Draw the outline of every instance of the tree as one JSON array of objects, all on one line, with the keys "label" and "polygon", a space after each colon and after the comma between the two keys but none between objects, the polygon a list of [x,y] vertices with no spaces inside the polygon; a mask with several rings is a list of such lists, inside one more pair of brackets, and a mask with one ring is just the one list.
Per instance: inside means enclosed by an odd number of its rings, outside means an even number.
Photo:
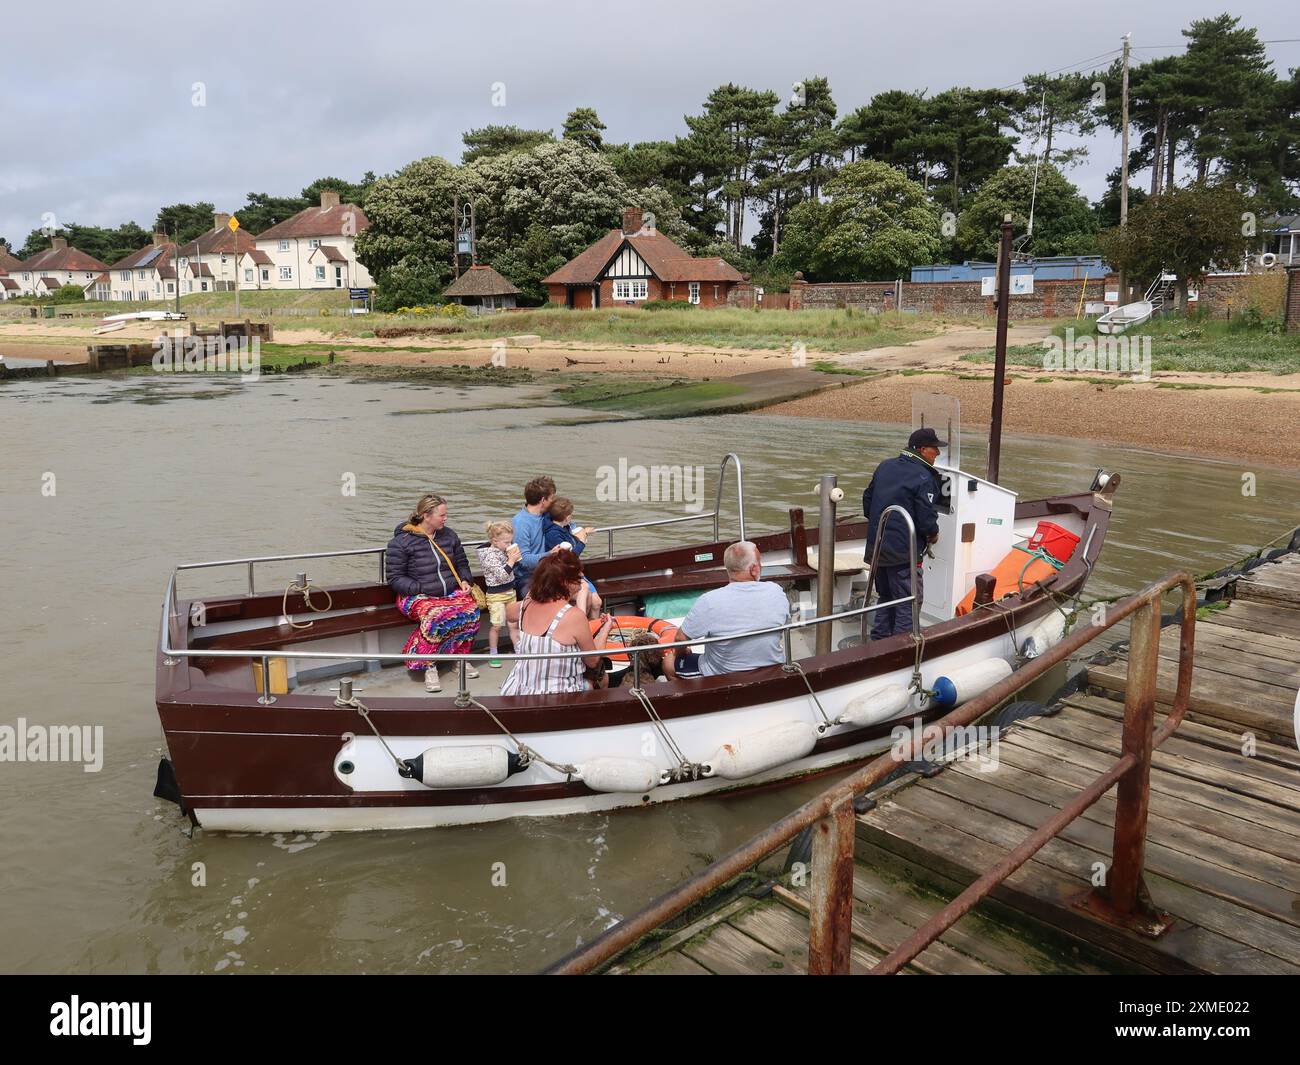
[{"label": "tree", "polygon": [[868,105],[859,108],[844,118],[838,130],[840,144],[853,161],[862,158],[874,159],[901,168],[910,179],[926,185],[929,176],[930,160],[925,153],[927,143],[925,132],[930,120],[930,105],[921,92],[892,90],[876,94]]},{"label": "tree", "polygon": [[30,232],[24,245],[16,254],[17,258],[24,259],[51,248],[51,238],[57,236],[67,240],[68,244],[107,264],[111,264],[149,243],[152,236],[134,222],[126,222],[113,229],[69,223],[52,232],[37,229]]},{"label": "tree", "polygon": [[511,125],[490,125],[477,129],[463,133],[462,140],[465,146],[461,162],[467,164],[482,159],[517,151],[526,151],[540,144],[551,142],[555,139],[551,130],[527,130]]},{"label": "tree", "polygon": [[748,204],[757,192],[756,168],[760,158],[762,141],[769,130],[777,98],[775,93],[748,89],[729,83],[714,90],[706,100],[704,114],[698,117],[686,116],[685,120],[692,133],[703,144],[707,144],[716,177],[722,178],[716,187],[725,208],[726,239],[737,249],[741,247]]},{"label": "tree", "polygon": [[605,146],[603,150],[606,157],[616,172],[630,187],[641,187],[658,184],[671,189],[673,184],[669,176],[672,160],[673,143],[668,141],[653,141],[630,144]]},{"label": "tree", "polygon": [[154,232],[165,233],[174,241],[183,244],[195,239],[213,227],[215,207],[211,202],[201,202],[193,204],[176,204],[161,208],[153,224]]},{"label": "tree", "polygon": [[1063,134],[1081,137],[1093,134],[1103,117],[1094,107],[1092,97],[1095,75],[1074,73],[1056,75],[1036,74],[1025,77],[1017,109],[1018,128],[1022,136],[1031,134],[1036,141],[1031,159],[1040,155],[1044,162],[1063,167],[1077,165],[1087,156],[1087,148],[1083,146],[1061,148],[1058,141]]},{"label": "tree", "polygon": [[1003,130],[1014,129],[1010,108],[1014,95],[1002,90],[977,90],[969,88],[954,88],[937,95],[928,101],[924,131],[917,139],[922,156],[938,164],[942,179],[950,185],[950,205],[954,212],[959,210],[962,196],[975,190],[990,176],[1008,163],[1015,141]]},{"label": "tree", "polygon": [[564,139],[572,140],[591,151],[600,151],[603,145],[602,134],[607,127],[601,122],[594,108],[581,107],[571,111],[565,120],[562,135]]},{"label": "tree", "polygon": [[1097,220],[1087,201],[1056,167],[1048,165],[1039,166],[1035,190],[1035,166],[1017,165],[1001,169],[982,185],[958,220],[956,245],[960,253],[969,258],[996,258],[1001,222],[1006,214],[1010,213],[1018,233],[1027,230],[1031,205],[1033,209],[1033,231],[1021,249],[1040,256],[1096,253]]},{"label": "tree", "polygon": [[620,222],[622,209],[632,203],[633,195],[603,155],[590,151],[571,139],[537,145],[532,149],[481,159],[464,170],[465,194],[473,198],[476,212],[479,260],[490,264],[535,300],[544,296],[540,280],[563,262],[575,256]]},{"label": "tree", "polygon": [[1127,227],[1106,230],[1099,235],[1099,244],[1110,265],[1132,277],[1155,278],[1163,269],[1177,274],[1176,307],[1185,310],[1189,280],[1203,275],[1213,265],[1237,267],[1249,249],[1251,239],[1243,234],[1242,215],[1250,209],[1249,200],[1231,185],[1196,184],[1154,196],[1129,212]]},{"label": "tree", "polygon": [[785,265],[823,279],[852,280],[893,280],[920,263],[934,260],[941,248],[938,212],[926,195],[924,188],[887,164],[864,160],[846,165],[828,180],[824,190],[828,201],[804,200],[790,212],[783,258]]},{"label": "tree", "polygon": [[802,178],[802,184],[808,199],[817,199],[834,170],[834,165],[843,151],[835,127],[837,109],[826,77],[812,76],[797,84],[785,113],[791,128],[789,135],[798,146],[793,160]]},{"label": "tree", "polygon": [[377,280],[377,307],[386,308],[427,303],[451,280],[452,272],[453,228],[453,200],[463,189],[463,178],[458,169],[439,157],[427,157],[411,163],[393,175],[378,179],[368,189],[365,206],[370,225],[358,234],[356,242],[357,256]]}]

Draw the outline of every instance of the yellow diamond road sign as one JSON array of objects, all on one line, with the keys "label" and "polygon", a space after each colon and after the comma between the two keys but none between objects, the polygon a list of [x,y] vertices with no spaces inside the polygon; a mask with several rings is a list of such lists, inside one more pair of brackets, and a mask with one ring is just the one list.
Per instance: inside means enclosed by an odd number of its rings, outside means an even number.
[{"label": "yellow diamond road sign", "polygon": [[228,227],[232,232],[236,231],[240,227],[240,223],[236,217],[232,216],[227,223]]}]

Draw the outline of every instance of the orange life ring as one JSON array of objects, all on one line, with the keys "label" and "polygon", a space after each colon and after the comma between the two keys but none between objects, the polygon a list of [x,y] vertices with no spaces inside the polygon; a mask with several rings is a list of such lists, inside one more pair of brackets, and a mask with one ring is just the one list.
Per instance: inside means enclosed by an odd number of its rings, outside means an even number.
[{"label": "orange life ring", "polygon": [[[614,623],[611,628],[602,650],[615,651],[626,646],[628,636],[635,631],[646,630],[658,637],[658,642],[662,644],[673,643],[683,638],[678,627],[663,619],[620,615],[613,618]],[[614,653],[607,656],[613,661],[625,663],[629,661],[627,654]],[[588,621],[593,638],[602,624],[598,619]]]}]

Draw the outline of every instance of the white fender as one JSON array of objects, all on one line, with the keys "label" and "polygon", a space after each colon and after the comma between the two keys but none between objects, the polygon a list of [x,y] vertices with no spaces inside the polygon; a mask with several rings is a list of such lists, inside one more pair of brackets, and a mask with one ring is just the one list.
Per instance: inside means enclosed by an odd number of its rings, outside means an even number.
[{"label": "white fender", "polygon": [[504,782],[509,775],[509,751],[504,747],[493,745],[475,745],[471,746],[448,746],[428,748],[414,759],[406,759],[415,771],[414,777],[430,788],[452,788],[495,785]]},{"label": "white fender", "polygon": [[1037,623],[1029,632],[1022,644],[1022,654],[1027,660],[1039,657],[1063,638],[1065,630],[1065,616],[1058,610],[1053,610],[1049,615]]},{"label": "white fender", "polygon": [[933,686],[934,694],[932,705],[943,707],[955,707],[973,698],[1012,674],[1012,668],[1003,658],[990,658],[950,671],[947,675],[937,678]]},{"label": "white fender", "polygon": [[809,722],[790,721],[749,734],[729,743],[723,744],[706,764],[705,776],[717,776],[727,779],[740,779],[803,757],[811,752],[816,743],[817,735],[815,727]]},{"label": "white fender", "polygon": [[904,685],[895,683],[881,686],[850,700],[836,719],[836,724],[845,724],[861,727],[885,721],[906,709],[909,703],[909,689]]},{"label": "white fender", "polygon": [[604,792],[646,792],[656,787],[661,781],[661,771],[654,762],[646,758],[619,756],[596,756],[577,766],[579,778],[591,789]]}]

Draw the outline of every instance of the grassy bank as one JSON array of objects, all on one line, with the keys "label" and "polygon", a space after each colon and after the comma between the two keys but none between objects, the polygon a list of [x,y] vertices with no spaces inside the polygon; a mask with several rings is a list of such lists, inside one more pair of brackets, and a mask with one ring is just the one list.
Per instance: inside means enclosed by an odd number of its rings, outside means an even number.
[{"label": "grassy bank", "polygon": [[[847,352],[904,343],[935,334],[949,318],[890,313],[874,315],[852,310],[762,311],[684,307],[650,311],[637,308],[614,307],[591,311],[545,308],[479,317],[445,317],[434,313],[349,316],[346,291],[243,291],[240,314],[257,318],[270,317],[280,329],[316,328],[343,338],[367,339],[399,330],[414,343],[463,340],[467,342],[533,333],[545,340],[617,346],[663,343],[792,351],[799,342],[814,351]],[[59,308],[77,314],[76,319],[41,319],[43,326],[84,325],[87,318],[135,310],[174,309],[171,300],[142,303],[74,303]],[[197,319],[235,318],[233,292],[183,295],[180,310]],[[960,320],[967,325],[990,324],[981,319]],[[0,323],[27,320],[0,315]]]},{"label": "grassy bank", "polygon": [[[1139,328],[1130,330],[1121,336],[1130,339],[1150,338],[1151,371],[1223,373],[1259,372],[1285,374],[1300,373],[1300,334],[1274,331],[1275,327],[1242,319],[1231,321],[1170,315],[1157,318]],[[1042,369],[1049,349],[1045,343],[1008,347],[1008,364]],[[1094,319],[1059,322],[1053,329],[1054,337],[1098,340]],[[963,356],[963,361],[988,364],[994,361],[993,348]]]}]

